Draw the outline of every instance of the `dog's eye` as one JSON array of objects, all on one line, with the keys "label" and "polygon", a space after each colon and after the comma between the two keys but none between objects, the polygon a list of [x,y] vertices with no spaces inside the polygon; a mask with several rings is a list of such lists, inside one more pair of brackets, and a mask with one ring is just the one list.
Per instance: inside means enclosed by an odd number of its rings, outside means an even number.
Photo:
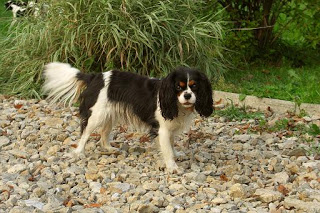
[{"label": "dog's eye", "polygon": [[182,89],[183,88],[179,85],[177,85],[176,88],[178,91],[181,91]]},{"label": "dog's eye", "polygon": [[196,86],[198,85],[194,84],[189,87],[192,89],[194,89],[198,87]]}]

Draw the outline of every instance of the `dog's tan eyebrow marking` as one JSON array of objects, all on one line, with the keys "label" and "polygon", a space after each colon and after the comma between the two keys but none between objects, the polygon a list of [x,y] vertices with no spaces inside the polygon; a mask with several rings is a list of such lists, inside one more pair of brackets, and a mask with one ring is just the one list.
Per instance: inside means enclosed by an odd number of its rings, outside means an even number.
[{"label": "dog's tan eyebrow marking", "polygon": [[194,80],[190,80],[188,83],[188,86],[191,86],[195,84],[195,81]]},{"label": "dog's tan eyebrow marking", "polygon": [[180,87],[185,87],[186,85],[186,83],[180,81],[179,84]]}]

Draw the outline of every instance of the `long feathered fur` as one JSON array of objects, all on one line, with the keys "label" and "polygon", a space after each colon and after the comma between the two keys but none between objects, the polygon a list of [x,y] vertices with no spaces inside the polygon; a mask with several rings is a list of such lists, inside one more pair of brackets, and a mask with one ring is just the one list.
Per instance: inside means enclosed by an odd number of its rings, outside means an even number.
[{"label": "long feathered fur", "polygon": [[62,103],[71,106],[71,104],[77,101],[81,93],[81,89],[85,86],[84,82],[78,80],[77,76],[81,71],[72,67],[68,64],[56,62],[48,63],[44,68],[43,74],[45,81],[43,87],[43,92],[48,95],[47,99],[52,103]]}]

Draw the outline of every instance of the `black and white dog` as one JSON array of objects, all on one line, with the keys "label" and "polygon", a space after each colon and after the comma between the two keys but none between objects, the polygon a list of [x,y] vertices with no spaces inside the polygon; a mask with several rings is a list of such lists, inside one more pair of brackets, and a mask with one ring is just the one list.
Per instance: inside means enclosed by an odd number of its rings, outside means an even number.
[{"label": "black and white dog", "polygon": [[6,2],[5,5],[6,10],[11,10],[14,18],[23,16],[28,15],[33,15],[36,17],[39,13],[39,9],[37,5],[36,4],[37,1],[29,1],[27,2],[23,1],[18,1],[10,0]]},{"label": "black and white dog", "polygon": [[48,98],[53,102],[61,102],[70,104],[80,98],[80,106],[81,128],[82,135],[78,146],[74,151],[77,155],[83,152],[87,141],[90,135],[94,130],[99,129],[101,136],[100,142],[102,147],[108,149],[113,149],[108,140],[108,136],[113,127],[118,123],[126,123],[138,129],[146,129],[152,134],[158,134],[160,147],[168,172],[178,172],[178,166],[173,158],[178,154],[174,149],[173,141],[175,135],[180,133],[191,125],[196,111],[202,116],[207,117],[211,115],[213,111],[212,89],[208,78],[202,73],[194,69],[184,67],[178,68],[163,79],[162,80],[150,78],[131,73],[114,70],[98,74],[85,74],[67,64],[63,63],[54,62],[45,66],[44,71],[45,80],[43,90],[48,94]]}]

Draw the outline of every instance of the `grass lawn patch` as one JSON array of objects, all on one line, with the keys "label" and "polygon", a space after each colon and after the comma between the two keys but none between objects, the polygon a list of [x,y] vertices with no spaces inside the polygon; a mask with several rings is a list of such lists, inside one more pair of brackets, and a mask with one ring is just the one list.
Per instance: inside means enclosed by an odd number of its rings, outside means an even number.
[{"label": "grass lawn patch", "polygon": [[0,0],[0,39],[5,38],[9,27],[12,20],[12,12],[10,11],[6,11],[4,6],[5,0]]},{"label": "grass lawn patch", "polygon": [[288,66],[276,67],[250,67],[244,70],[234,70],[227,72],[224,78],[214,85],[214,89],[216,90],[252,95],[259,97],[272,98],[291,101],[298,103],[307,103],[320,104],[320,66],[316,64],[312,66],[307,66],[300,68],[292,68]]}]

